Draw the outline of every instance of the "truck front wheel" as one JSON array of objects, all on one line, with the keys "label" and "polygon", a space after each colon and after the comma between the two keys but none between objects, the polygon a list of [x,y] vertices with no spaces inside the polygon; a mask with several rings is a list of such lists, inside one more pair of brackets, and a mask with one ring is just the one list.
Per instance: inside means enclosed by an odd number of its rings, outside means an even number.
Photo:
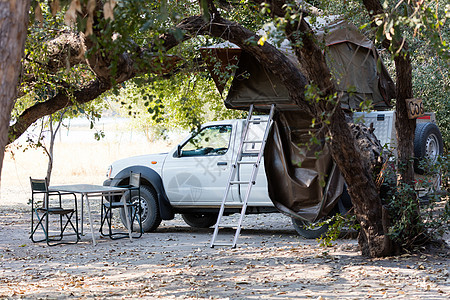
[{"label": "truck front wheel", "polygon": [[[157,229],[161,222],[158,204],[155,194],[149,187],[145,186],[141,186],[140,191],[140,200],[137,192],[133,190],[131,201],[133,203],[141,202],[141,216],[143,231],[146,232],[151,232]],[[120,216],[123,224],[127,227],[126,217],[124,209],[121,209]],[[128,198],[131,196],[128,191],[124,196]],[[135,223],[132,228],[138,228]]]},{"label": "truck front wheel", "polygon": [[218,215],[216,214],[209,214],[194,213],[190,214],[182,214],[182,217],[185,222],[190,226],[196,228],[208,228],[212,226],[216,223]]}]

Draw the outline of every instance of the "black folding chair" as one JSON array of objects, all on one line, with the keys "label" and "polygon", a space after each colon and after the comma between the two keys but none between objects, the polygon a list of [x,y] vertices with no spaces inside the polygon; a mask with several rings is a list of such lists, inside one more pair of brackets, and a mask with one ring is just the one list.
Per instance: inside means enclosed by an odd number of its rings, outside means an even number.
[{"label": "black folding chair", "polygon": [[[113,210],[117,208],[121,209],[122,222],[128,230],[128,223],[126,217],[124,200],[128,211],[129,224],[131,225],[132,238],[139,238],[142,236],[143,232],[141,217],[142,210],[141,203],[140,182],[141,174],[131,172],[130,175],[129,184],[120,187],[128,188],[128,190],[119,201],[114,201],[114,197],[107,197],[109,198],[102,197],[101,223],[100,230],[101,235],[110,237],[112,239],[118,239],[130,236],[128,232],[113,232],[112,228]],[[104,225],[108,225],[108,231],[106,234],[103,230]],[[133,234],[135,231],[135,225],[137,225],[137,234]]]},{"label": "black folding chair", "polygon": [[[55,191],[49,191],[48,186],[47,178],[43,179],[33,179],[30,177],[31,188],[32,192],[31,205],[31,231],[30,238],[34,243],[46,241],[49,246],[52,246],[60,244],[75,244],[81,239],[78,231],[78,221],[77,202],[76,195],[72,193],[62,193]],[[63,208],[62,201],[63,203],[62,195],[73,195],[74,204],[69,208]],[[76,241],[63,241],[64,234],[68,228],[72,229],[76,237]],[[58,229],[50,232],[50,225],[55,223],[59,223]],[[36,239],[35,235],[42,232],[38,229],[42,229],[43,237],[42,239]],[[42,200],[36,199],[38,195],[42,195]],[[50,216],[55,215],[57,217],[50,220]],[[75,220],[75,226],[73,220],[73,216]],[[54,231],[56,235],[51,235]],[[35,223],[35,219],[37,219],[37,223]]]}]

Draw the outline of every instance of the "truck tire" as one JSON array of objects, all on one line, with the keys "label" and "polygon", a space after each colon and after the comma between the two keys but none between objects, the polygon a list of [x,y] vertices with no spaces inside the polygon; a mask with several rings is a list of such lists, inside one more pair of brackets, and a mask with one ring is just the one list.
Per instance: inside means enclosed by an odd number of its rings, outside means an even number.
[{"label": "truck tire", "polygon": [[292,218],[292,223],[295,230],[296,230],[299,235],[307,239],[315,239],[319,238],[325,234],[328,230],[329,225],[325,224],[321,226],[315,227],[314,229],[310,229],[306,228],[311,224],[307,221],[301,220],[294,218]]},{"label": "truck tire", "polygon": [[[160,224],[162,220],[160,216],[158,204],[156,197],[153,191],[149,187],[145,186],[141,186],[140,190],[141,196],[141,214],[143,230],[145,232],[151,232],[157,229]],[[120,214],[121,220],[123,224],[127,227],[126,217],[124,209],[121,209]],[[134,203],[138,201],[138,196],[137,192],[132,192],[132,202]],[[124,196],[130,198],[129,192],[126,192]],[[135,223],[132,228],[140,228]]]},{"label": "truck tire", "polygon": [[190,226],[196,228],[208,228],[216,224],[217,219],[218,215],[216,214],[208,214],[195,213],[191,214],[182,214],[182,217],[185,222]]},{"label": "truck tire", "polygon": [[424,160],[431,165],[437,161],[437,157],[443,154],[443,143],[441,134],[437,125],[433,123],[428,122],[426,123],[418,123],[416,126],[414,142],[414,153],[415,157],[414,162],[415,173],[422,175],[427,172],[426,168],[423,164]]}]

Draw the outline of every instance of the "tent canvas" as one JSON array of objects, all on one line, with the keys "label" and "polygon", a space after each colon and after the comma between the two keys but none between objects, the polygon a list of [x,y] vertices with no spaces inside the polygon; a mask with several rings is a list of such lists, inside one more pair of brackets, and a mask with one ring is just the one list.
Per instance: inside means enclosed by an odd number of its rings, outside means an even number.
[{"label": "tent canvas", "polygon": [[[334,18],[317,19],[314,28],[318,40],[326,45],[325,54],[327,63],[334,78],[335,86],[340,95],[342,108],[359,109],[359,103],[366,100],[372,101],[376,109],[385,109],[390,106],[390,100],[395,98],[395,86],[374,45],[368,38],[361,34],[355,26],[343,20]],[[233,44],[227,42],[226,46],[221,45],[208,48],[201,51],[210,71],[213,70],[210,60],[221,61],[214,66],[220,66],[221,73],[212,71],[212,75],[220,92],[223,91],[224,83],[218,84],[219,78],[225,72],[234,72],[234,77],[229,91],[225,100],[225,105],[229,108],[247,110],[250,104],[254,104],[269,109],[272,103],[276,103],[279,110],[296,110],[296,104],[290,99],[287,91],[280,79],[269,70],[265,68],[252,56]],[[301,63],[297,60],[289,43],[283,42],[280,48],[301,70]],[[237,62],[236,68],[225,68]]]},{"label": "tent canvas", "polygon": [[[261,111],[268,110],[272,104],[276,104],[277,112],[274,124],[265,147],[264,158],[269,195],[275,206],[282,212],[294,218],[314,222],[328,215],[343,191],[344,183],[342,176],[333,162],[328,148],[322,136],[316,136],[320,143],[310,145],[311,133],[317,134],[317,130],[311,128],[312,117],[303,111],[291,100],[287,91],[281,80],[269,70],[265,68],[251,55],[233,45],[226,47],[218,47],[203,53],[208,56],[214,55],[213,50],[220,54],[220,61],[223,65],[228,63],[224,58],[232,54],[223,54],[232,49],[232,53],[239,56],[232,83],[224,104],[229,108],[247,110],[252,103]],[[361,101],[371,100],[376,108],[385,109],[390,105],[390,100],[395,96],[395,87],[372,42],[359,32],[356,27],[343,20],[333,18],[329,19],[321,19],[315,29],[318,39],[326,45],[325,55],[344,109],[358,109]],[[290,46],[284,42],[283,52],[302,69]],[[213,77],[218,76],[212,73]]]}]

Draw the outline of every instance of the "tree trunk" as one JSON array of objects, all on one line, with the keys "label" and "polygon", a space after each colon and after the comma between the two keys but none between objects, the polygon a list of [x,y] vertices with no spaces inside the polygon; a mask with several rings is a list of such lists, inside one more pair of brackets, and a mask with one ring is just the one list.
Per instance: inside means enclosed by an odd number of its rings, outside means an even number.
[{"label": "tree trunk", "polygon": [[[414,188],[414,167],[413,163],[414,151],[414,138],[416,123],[415,119],[411,120],[408,118],[407,111],[406,99],[413,97],[412,80],[412,71],[411,60],[408,51],[408,45],[405,39],[401,35],[401,28],[396,25],[395,30],[396,34],[391,44],[388,40],[383,40],[383,47],[390,48],[390,52],[396,55],[394,59],[396,70],[396,120],[395,125],[397,137],[397,152],[398,156],[397,165],[397,188],[401,189],[406,185]],[[397,200],[403,202],[398,206],[406,208],[410,206],[411,201],[416,201],[416,209],[402,215],[408,219],[406,223],[411,224],[404,233],[404,239],[409,240],[413,240],[417,238],[418,230],[417,224],[420,218],[419,204],[413,189],[409,189],[409,193],[401,193],[402,199]],[[385,13],[380,1],[378,0],[363,0],[364,5],[372,18],[377,15]]]},{"label": "tree trunk", "polygon": [[396,250],[390,238],[386,235],[388,228],[384,225],[388,224],[388,216],[384,211],[377,186],[374,181],[369,162],[364,161],[360,151],[356,146],[355,139],[347,123],[346,118],[339,104],[325,98],[332,97],[335,91],[330,72],[326,64],[324,56],[314,39],[314,35],[306,22],[301,20],[299,26],[287,26],[286,31],[291,40],[293,45],[300,44],[295,40],[300,34],[295,34],[295,30],[301,30],[302,47],[295,47],[296,54],[306,70],[310,81],[320,88],[321,95],[324,99],[317,104],[316,112],[318,120],[323,113],[330,114],[330,123],[328,129],[331,140],[331,152],[334,160],[341,171],[347,184],[349,193],[355,208],[355,213],[361,225],[359,244],[363,255],[371,257],[380,257],[394,254]]},{"label": "tree trunk", "polygon": [[[49,148],[47,152],[48,158],[47,171],[46,175],[48,184],[50,185],[51,180],[51,176],[53,168],[54,148],[54,144],[57,132],[59,128],[59,125],[55,131],[54,132],[53,125],[53,118],[51,114],[49,117],[49,127],[50,135]],[[62,122],[62,119],[59,121]]]},{"label": "tree trunk", "polygon": [[61,126],[63,121],[63,117],[67,109],[60,112],[59,120],[56,124],[55,128],[53,122],[54,119],[52,115],[49,116],[49,126],[50,138],[48,150],[47,151],[47,147],[43,146],[48,156],[47,175],[48,184],[50,184],[53,167],[54,159],[54,146],[56,138],[56,137]]},{"label": "tree trunk", "polygon": [[355,211],[356,216],[361,226],[361,228],[358,241],[363,255],[371,257],[382,257],[395,254],[397,250],[395,246],[387,235],[388,216],[383,208],[377,187],[373,179],[373,174],[369,171],[370,169],[366,162],[364,162],[359,152],[356,148],[352,134],[343,114],[342,110],[338,109],[332,116],[330,125],[331,145],[332,154],[335,161],[339,167],[346,181]]},{"label": "tree trunk", "polygon": [[[407,49],[407,45],[405,41],[399,55],[395,56],[396,74],[397,76],[396,89],[397,100],[396,105],[396,114],[397,116],[395,125],[397,134],[397,151],[398,155],[397,168],[397,188],[401,193],[397,201],[401,201],[400,207],[404,208],[401,213],[406,220],[402,239],[411,242],[421,240],[423,241],[427,239],[422,229],[419,225],[421,221],[419,200],[414,191],[415,179],[414,165],[413,161],[414,153],[414,137],[416,125],[416,119],[408,119],[406,99],[413,97],[412,86],[412,70],[411,61]],[[404,187],[413,187],[407,189]]]},{"label": "tree trunk", "polygon": [[[415,119],[408,119],[406,99],[413,98],[412,87],[412,70],[411,61],[409,55],[402,51],[399,55],[395,57],[396,73],[397,80],[396,85],[396,94],[397,98],[396,107],[396,112],[397,116],[395,125],[397,134],[397,150],[399,163],[405,167],[399,170],[399,182],[411,184],[414,182],[414,170],[412,158],[414,157],[414,143],[413,143],[416,124]],[[408,45],[404,45],[405,48]]]},{"label": "tree trunk", "polygon": [[21,63],[27,32],[28,17],[30,4],[30,0],[17,0],[15,1],[0,1],[0,175],[1,172],[5,148],[8,142],[8,133],[11,113],[17,93],[17,85],[19,76],[21,69]]}]

